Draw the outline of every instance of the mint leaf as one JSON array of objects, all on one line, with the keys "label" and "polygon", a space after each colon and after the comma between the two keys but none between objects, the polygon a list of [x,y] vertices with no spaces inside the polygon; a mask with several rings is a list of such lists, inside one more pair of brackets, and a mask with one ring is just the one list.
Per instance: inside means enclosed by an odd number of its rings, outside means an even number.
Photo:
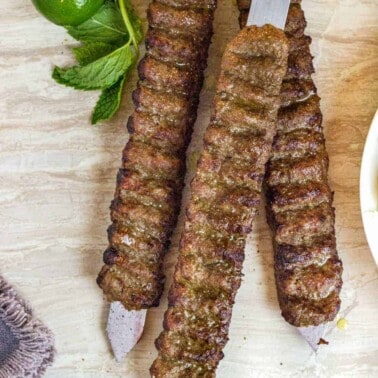
[{"label": "mint leaf", "polygon": [[111,1],[107,1],[99,10],[97,13],[88,20],[77,26],[67,26],[66,29],[71,36],[76,39],[83,42],[102,42],[116,45],[118,47],[127,42],[129,38],[129,35],[126,29],[121,13],[115,3]]},{"label": "mint leaf", "polygon": [[133,63],[135,59],[129,45],[128,44],[124,46],[112,52],[112,53],[84,66],[76,66],[66,69],[55,67],[52,77],[59,83],[68,86],[83,90],[102,89],[109,87],[116,83],[119,79]]},{"label": "mint leaf", "polygon": [[96,124],[101,121],[106,120],[110,118],[115,114],[119,107],[121,100],[122,92],[126,76],[126,73],[119,81],[109,88],[104,89],[101,94],[92,114],[92,124]]},{"label": "mint leaf", "polygon": [[90,42],[78,47],[71,48],[74,54],[76,59],[82,67],[83,66],[89,64],[102,57],[109,54],[115,50],[115,46],[106,43],[100,42]]}]

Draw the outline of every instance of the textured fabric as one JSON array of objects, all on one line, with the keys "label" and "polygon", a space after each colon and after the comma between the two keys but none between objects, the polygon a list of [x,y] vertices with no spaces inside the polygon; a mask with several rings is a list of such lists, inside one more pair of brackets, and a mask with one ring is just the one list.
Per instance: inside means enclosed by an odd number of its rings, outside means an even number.
[{"label": "textured fabric", "polygon": [[30,307],[24,300],[20,298],[12,287],[0,275],[0,378],[18,378],[29,377],[27,378],[41,377],[48,366],[52,363],[55,351],[54,348],[54,339],[52,334],[48,328],[43,325],[40,321],[34,318]]}]

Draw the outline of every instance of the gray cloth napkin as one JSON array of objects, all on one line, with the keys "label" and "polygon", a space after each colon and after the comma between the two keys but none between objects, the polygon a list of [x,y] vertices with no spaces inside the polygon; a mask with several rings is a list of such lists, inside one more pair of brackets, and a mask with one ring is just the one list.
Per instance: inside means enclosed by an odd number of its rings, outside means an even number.
[{"label": "gray cloth napkin", "polygon": [[33,317],[32,310],[28,304],[22,299],[18,295],[12,287],[11,287],[0,274],[0,378],[34,378],[41,377],[48,366],[52,364],[55,352],[54,345],[54,338],[50,330],[41,322]]}]

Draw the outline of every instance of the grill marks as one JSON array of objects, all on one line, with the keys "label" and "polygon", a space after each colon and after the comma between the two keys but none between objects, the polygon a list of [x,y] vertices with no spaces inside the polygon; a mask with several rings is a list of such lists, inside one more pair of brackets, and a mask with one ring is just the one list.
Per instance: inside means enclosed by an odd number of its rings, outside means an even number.
[{"label": "grill marks", "polygon": [[[275,272],[278,295],[283,317],[290,323],[296,326],[317,325],[333,319],[337,313],[340,305],[339,293],[342,283],[342,264],[337,255],[334,225],[334,210],[332,206],[333,197],[327,180],[328,160],[322,128],[322,118],[315,86],[311,77],[313,70],[310,48],[311,38],[303,35],[306,22],[299,1],[292,1],[285,30],[289,43],[288,69],[281,90],[281,107],[278,115],[277,134],[274,139],[272,156],[267,166],[266,181],[267,216],[274,235],[275,263]],[[239,0],[242,20],[249,6],[249,1]]]},{"label": "grill marks", "polygon": [[211,33],[204,33],[205,29],[209,30],[212,28],[213,12],[215,8],[215,2],[210,0],[208,1],[202,1],[202,6],[198,1],[196,5],[192,6],[191,1],[183,1],[179,2],[157,1],[152,2],[149,7],[147,13],[149,25],[151,28],[162,29],[166,31],[170,31],[177,34],[189,34],[196,38],[204,36],[208,39]]},{"label": "grill marks", "polygon": [[162,261],[179,211],[185,166],[185,152],[196,116],[199,94],[203,80],[203,71],[206,65],[207,53],[212,33],[212,23],[215,6],[215,0],[178,1],[160,0],[151,3],[148,9],[149,29],[146,38],[146,54],[138,66],[139,77],[138,88],[132,93],[136,111],[129,118],[127,126],[131,136],[123,152],[122,168],[118,175],[115,197],[111,205],[111,216],[112,224],[108,230],[109,247],[104,253],[105,264],[98,277],[98,282],[110,301],[121,301],[127,309],[141,309],[157,305],[163,288]]},{"label": "grill marks", "polygon": [[169,307],[165,315],[164,330],[155,342],[160,354],[150,370],[153,377],[214,377],[216,367],[223,356],[222,350],[227,341],[228,330],[235,296],[241,281],[241,273],[246,236],[250,231],[259,201],[266,162],[269,157],[276,125],[280,84],[286,70],[288,47],[284,33],[270,26],[262,28],[245,28],[228,46],[222,61],[221,73],[214,102],[214,113],[204,137],[204,150],[198,163],[196,175],[191,184],[192,196],[187,209],[185,226],[180,245],[180,252],[169,297]]}]

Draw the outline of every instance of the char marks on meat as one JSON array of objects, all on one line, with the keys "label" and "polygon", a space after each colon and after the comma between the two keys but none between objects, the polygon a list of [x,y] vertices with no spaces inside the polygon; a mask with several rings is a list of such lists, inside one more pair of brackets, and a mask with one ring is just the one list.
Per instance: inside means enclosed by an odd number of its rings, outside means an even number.
[{"label": "char marks on meat", "polygon": [[152,377],[214,377],[216,368],[223,355],[222,350],[226,343],[234,299],[241,282],[241,273],[246,237],[249,232],[259,203],[266,162],[270,156],[273,138],[276,131],[277,112],[280,104],[279,94],[283,78],[287,68],[288,44],[283,32],[271,26],[265,26],[261,28],[251,27],[243,29],[227,47],[222,60],[221,72],[214,102],[214,112],[204,138],[204,150],[199,161],[195,177],[191,184],[191,198],[187,209],[184,230],[181,238],[179,256],[169,297],[169,307],[165,314],[163,331],[155,343],[160,353],[151,368]]},{"label": "char marks on meat", "polygon": [[[342,264],[337,254],[334,224],[334,210],[332,206],[333,195],[329,187],[327,178],[328,160],[322,128],[322,117],[315,85],[311,77],[313,70],[310,48],[311,38],[304,35],[306,22],[299,0],[291,2],[285,30],[289,43],[288,69],[281,90],[281,107],[278,114],[277,134],[274,139],[272,156],[267,166],[266,181],[267,217],[273,232],[273,241],[275,253],[275,271],[277,291],[283,317],[294,326],[304,326],[317,325],[332,320],[338,312],[340,304],[339,294],[342,284]],[[238,0],[241,26],[244,26],[249,9],[250,0]]]},{"label": "char marks on meat", "polygon": [[109,247],[104,253],[105,264],[98,277],[97,281],[110,301],[121,301],[126,308],[137,310],[158,305],[163,287],[162,261],[179,211],[185,168],[185,151],[190,139],[193,124],[195,120],[212,31],[212,23],[216,4],[216,0],[156,0],[151,3],[148,9],[149,28],[146,37],[146,54],[138,66],[139,78],[138,86],[133,95],[135,110],[129,119],[127,126],[131,136],[123,152],[123,164],[118,175],[115,197],[111,205],[111,217],[112,223],[108,230]]}]

